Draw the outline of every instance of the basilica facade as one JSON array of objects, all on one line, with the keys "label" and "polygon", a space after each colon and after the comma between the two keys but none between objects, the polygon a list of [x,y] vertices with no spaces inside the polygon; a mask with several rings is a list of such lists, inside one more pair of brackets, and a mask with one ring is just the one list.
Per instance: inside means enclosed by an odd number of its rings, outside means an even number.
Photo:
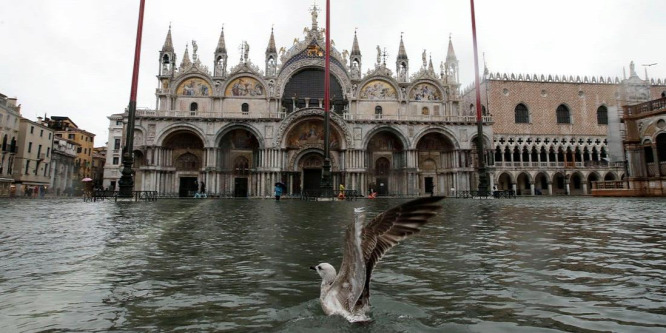
[{"label": "basilica facade", "polygon": [[[394,69],[378,46],[377,56],[369,66],[360,51],[356,34],[350,51],[330,49],[331,109],[326,115],[324,107],[325,36],[317,21],[317,12],[312,10],[311,27],[304,29],[304,37],[289,47],[276,48],[272,30],[261,68],[248,58],[249,45],[244,41],[239,62],[233,65],[228,57],[223,30],[220,35],[211,69],[200,61],[196,42],[192,41],[192,56],[187,46],[179,66],[169,30],[159,57],[157,104],[155,110],[137,110],[134,132],[135,190],[155,190],[162,195],[191,196],[198,191],[205,191],[208,195],[262,197],[272,195],[275,182],[285,183],[288,195],[319,189],[324,158],[324,117],[330,117],[329,145],[333,183],[364,194],[372,190],[381,195],[421,195],[426,193],[449,194],[453,191],[476,189],[476,118],[462,109],[457,59],[450,38],[446,60],[436,70],[424,52],[417,65],[410,62],[401,36]],[[104,176],[104,187],[115,187],[119,179],[128,113],[110,115],[109,145]],[[487,148],[492,143],[492,119],[486,115],[483,137]]]}]

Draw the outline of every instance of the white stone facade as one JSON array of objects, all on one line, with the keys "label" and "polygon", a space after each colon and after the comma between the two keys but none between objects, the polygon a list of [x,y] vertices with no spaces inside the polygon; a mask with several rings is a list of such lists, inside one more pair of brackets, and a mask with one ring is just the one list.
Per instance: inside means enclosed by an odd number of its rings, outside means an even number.
[{"label": "white stone facade", "polygon": [[[312,27],[306,30],[306,36],[288,49],[275,49],[272,32],[266,53],[265,70],[261,70],[244,54],[239,63],[227,71],[227,57],[223,31],[217,47],[213,73],[199,61],[194,41],[192,61],[186,48],[181,64],[177,68],[170,30],[160,55],[156,108],[152,110],[137,110],[134,134],[134,190],[156,190],[162,195],[189,196],[202,189],[210,195],[263,197],[271,196],[276,182],[286,183],[288,195],[319,188],[324,152],[324,129],[325,119],[323,91],[325,40],[314,15]],[[426,193],[451,194],[451,189],[466,190],[476,189],[476,151],[473,143],[477,131],[474,116],[463,114],[460,103],[457,63],[450,40],[445,72],[437,73],[424,57],[419,70],[408,77],[409,61],[404,53],[397,60],[399,74],[393,74],[378,51],[377,63],[361,75],[361,56],[355,39],[351,54],[331,48],[331,71],[330,154],[332,165],[333,185],[344,184],[347,190],[357,190],[362,194],[374,189],[381,195],[422,195]],[[109,116],[110,122],[104,188],[109,187],[119,179],[128,113]],[[484,125],[484,141],[487,148],[492,141],[492,128]]]},{"label": "white stone facade", "polygon": [[[0,94],[0,182],[0,197],[6,197],[10,196],[13,180],[13,165],[18,149],[17,142],[19,134],[20,108],[16,106],[16,99],[8,98],[4,95]],[[17,189],[14,185],[14,191]]]}]

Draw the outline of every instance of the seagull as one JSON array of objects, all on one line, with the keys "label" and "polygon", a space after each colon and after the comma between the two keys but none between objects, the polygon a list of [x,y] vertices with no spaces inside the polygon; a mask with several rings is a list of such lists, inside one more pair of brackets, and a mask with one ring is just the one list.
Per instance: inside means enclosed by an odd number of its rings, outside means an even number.
[{"label": "seagull", "polygon": [[369,309],[370,282],[373,269],[387,251],[407,237],[420,231],[420,227],[433,217],[442,206],[436,203],[444,198],[442,195],[415,199],[392,208],[382,213],[365,225],[365,212],[363,208],[355,208],[354,213],[355,217],[354,222],[349,224],[346,231],[343,257],[339,274],[330,263],[321,263],[310,268],[316,271],[322,278],[320,296],[320,301],[323,311],[328,315],[341,315],[350,322],[362,322],[371,320],[366,314]]}]

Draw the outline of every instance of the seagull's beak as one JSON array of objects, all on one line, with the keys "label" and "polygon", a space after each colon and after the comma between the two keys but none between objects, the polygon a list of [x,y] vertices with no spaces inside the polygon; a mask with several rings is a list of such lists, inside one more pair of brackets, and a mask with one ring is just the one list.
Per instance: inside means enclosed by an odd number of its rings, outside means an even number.
[{"label": "seagull's beak", "polygon": [[311,271],[312,270],[316,270],[317,269],[313,266],[310,266]]}]

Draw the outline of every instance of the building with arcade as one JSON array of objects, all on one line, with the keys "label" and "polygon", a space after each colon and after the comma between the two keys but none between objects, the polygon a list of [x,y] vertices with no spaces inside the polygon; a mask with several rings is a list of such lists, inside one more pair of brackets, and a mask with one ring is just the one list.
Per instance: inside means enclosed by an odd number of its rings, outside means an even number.
[{"label": "building with arcade", "polygon": [[[317,9],[313,7],[310,27],[305,29],[303,38],[294,40],[294,45],[278,49],[271,29],[262,65],[257,65],[248,57],[249,43],[242,42],[240,62],[232,64],[228,57],[223,28],[210,67],[200,62],[197,43],[193,40],[191,57],[188,44],[178,65],[170,28],[160,53],[156,108],[151,110],[137,110],[134,134],[135,190],[155,190],[161,195],[191,196],[198,191],[205,191],[208,195],[262,197],[271,195],[276,182],[286,183],[288,195],[319,189],[324,158],[324,96],[325,36],[317,21]],[[449,37],[447,57],[436,70],[425,52],[416,63],[407,56],[402,36],[396,41],[397,51],[394,64],[378,46],[376,59],[367,59],[360,51],[357,33],[350,51],[331,48],[330,70],[331,74],[330,147],[333,183],[363,193],[373,189],[381,195],[420,195],[430,193],[450,195],[452,191],[476,189],[477,185],[476,160],[476,118],[461,102],[458,61]],[[104,187],[115,187],[119,178],[128,112],[109,116],[110,122],[107,159],[104,174]],[[489,158],[492,154],[492,118],[485,115],[483,139]]]}]

